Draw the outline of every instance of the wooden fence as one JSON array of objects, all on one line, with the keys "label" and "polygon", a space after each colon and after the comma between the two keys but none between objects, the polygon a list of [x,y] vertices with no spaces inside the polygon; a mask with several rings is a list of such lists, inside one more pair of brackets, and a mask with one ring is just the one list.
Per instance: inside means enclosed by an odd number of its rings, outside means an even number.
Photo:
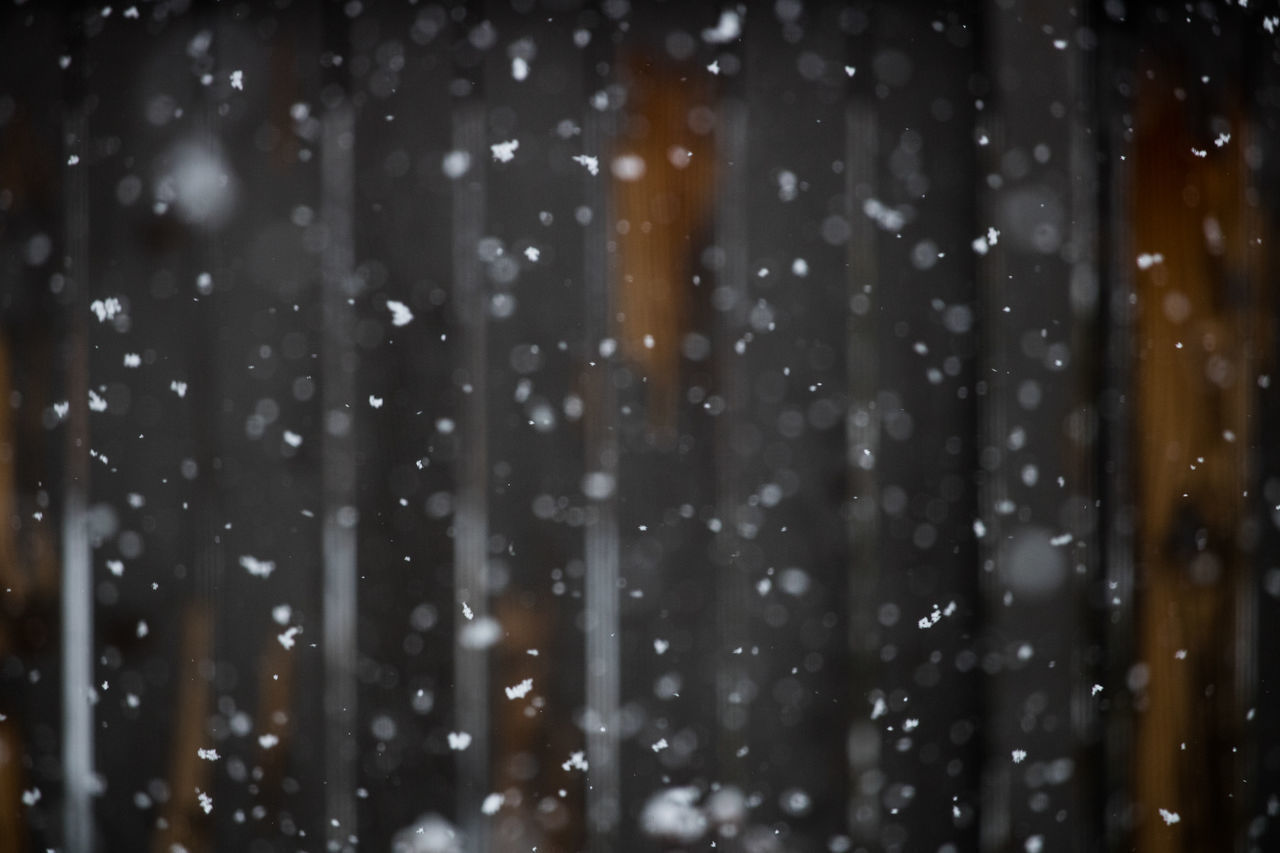
[{"label": "wooden fence", "polygon": [[1276,446],[1274,252],[1280,121],[1280,14],[1245,3],[809,2],[710,5],[625,1],[169,3],[125,5],[10,3],[0,13],[0,398],[0,622],[0,849],[86,851],[844,851],[1267,850],[1279,845],[1280,450]]}]

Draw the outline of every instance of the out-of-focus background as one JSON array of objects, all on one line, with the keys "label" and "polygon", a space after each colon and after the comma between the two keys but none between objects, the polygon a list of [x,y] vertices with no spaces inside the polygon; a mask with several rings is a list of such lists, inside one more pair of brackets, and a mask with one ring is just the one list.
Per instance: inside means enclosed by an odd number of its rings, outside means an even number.
[{"label": "out-of-focus background", "polygon": [[0,849],[22,851],[780,851],[1235,851],[1280,849],[1280,461],[1275,284],[1280,203],[1280,8],[1257,2],[643,2],[639,0],[5,3],[0,14]]}]

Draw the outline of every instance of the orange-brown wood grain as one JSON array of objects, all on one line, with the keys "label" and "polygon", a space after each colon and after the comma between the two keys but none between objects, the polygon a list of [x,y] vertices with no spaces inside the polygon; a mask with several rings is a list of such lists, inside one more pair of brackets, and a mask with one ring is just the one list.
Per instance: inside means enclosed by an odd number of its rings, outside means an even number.
[{"label": "orange-brown wood grain", "polygon": [[190,853],[206,853],[212,849],[211,823],[199,804],[198,790],[210,794],[213,763],[199,758],[198,749],[214,746],[207,740],[206,721],[211,705],[211,687],[200,664],[211,660],[212,644],[212,614],[208,602],[193,602],[185,608],[183,616],[183,635],[176,669],[181,675],[174,709],[169,772],[169,798],[162,811],[152,842],[152,853],[168,853],[178,844]]},{"label": "orange-brown wood grain", "polygon": [[[1257,224],[1248,199],[1247,125],[1241,112],[1224,103],[1219,118],[1232,137],[1219,147],[1205,102],[1193,107],[1175,94],[1177,75],[1153,65],[1139,94],[1131,194],[1134,252],[1147,256],[1136,271],[1134,448],[1136,463],[1138,594],[1136,609],[1139,666],[1145,667],[1145,685],[1139,677],[1133,793],[1137,804],[1136,849],[1143,852],[1220,849],[1235,836],[1237,816],[1234,793],[1244,722],[1235,639],[1244,615],[1238,610],[1248,572],[1239,537],[1247,516],[1248,449],[1256,439],[1254,401],[1265,302],[1256,250]],[[1161,809],[1181,819],[1167,824]]]},{"label": "orange-brown wood grain", "polygon": [[682,338],[690,327],[692,280],[697,241],[709,225],[714,199],[713,191],[715,152],[713,133],[697,120],[711,105],[712,89],[704,82],[706,74],[683,73],[681,67],[662,64],[646,56],[634,55],[625,62],[628,102],[611,164],[601,165],[611,169],[618,262],[615,293],[619,334],[623,354],[640,369],[648,384],[649,423],[656,427],[671,427],[677,402]]}]

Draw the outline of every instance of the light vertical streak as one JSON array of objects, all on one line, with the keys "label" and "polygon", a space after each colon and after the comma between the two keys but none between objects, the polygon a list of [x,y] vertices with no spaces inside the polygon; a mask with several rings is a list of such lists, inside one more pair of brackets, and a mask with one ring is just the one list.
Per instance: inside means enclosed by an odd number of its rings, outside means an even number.
[{"label": "light vertical streak", "polygon": [[[848,486],[851,503],[848,520],[849,566],[849,642],[856,690],[874,684],[879,655],[874,599],[879,575],[879,484],[876,470],[880,451],[880,412],[876,403],[879,381],[876,284],[878,275],[875,225],[857,209],[859,188],[874,196],[877,175],[878,127],[875,110],[863,100],[849,104],[845,122],[847,218],[852,229],[847,251],[848,299],[846,366],[850,403],[846,416],[846,439]],[[850,777],[849,830],[854,841],[870,843],[879,836],[880,800],[860,784],[865,774],[879,771],[881,730],[863,714],[854,715],[846,747]]]},{"label": "light vertical streak", "polygon": [[[610,358],[596,355],[600,340],[613,335],[612,265],[608,250],[610,239],[610,203],[607,179],[588,177],[586,197],[593,216],[584,242],[584,273],[586,300],[586,347],[588,364],[584,460],[586,476],[596,478],[600,489],[590,488],[594,513],[585,527],[585,635],[586,746],[589,769],[586,795],[588,848],[593,853],[603,853],[616,847],[614,833],[620,814],[620,754],[617,728],[620,697],[620,633],[618,590],[619,568],[617,401]],[[584,149],[604,157],[614,133],[614,114],[592,111],[584,122]]]},{"label": "light vertical streak", "polygon": [[[453,115],[453,147],[469,155],[469,170],[454,182],[453,207],[453,269],[459,325],[458,345],[465,378],[461,393],[457,471],[458,494],[454,528],[455,619],[460,619],[463,604],[470,608],[474,620],[489,618],[487,566],[489,530],[487,494],[488,451],[487,396],[487,302],[477,245],[483,233],[485,217],[485,174],[484,170],[485,110],[481,103],[460,104]],[[458,753],[457,815],[468,849],[482,853],[488,849],[488,825],[481,813],[481,802],[488,792],[490,752],[489,663],[487,649],[467,641],[466,622],[455,634],[455,727],[472,735],[470,747]]]},{"label": "light vertical streak", "polygon": [[64,846],[67,853],[85,853],[93,849],[94,715],[92,703],[94,614],[93,609],[92,561],[87,514],[89,482],[88,361],[89,262],[88,121],[83,103],[76,102],[65,119],[65,162],[78,163],[64,170],[67,258],[70,353],[67,377],[68,410],[66,475],[62,527],[62,666],[64,811],[63,816]]},{"label": "light vertical streak", "polygon": [[349,839],[356,836],[356,708],[357,530],[354,414],[351,405],[355,395],[354,308],[349,303],[359,286],[353,272],[354,244],[352,217],[354,201],[354,112],[346,98],[328,107],[324,116],[321,159],[322,215],[329,234],[322,258],[323,297],[326,322],[323,343],[323,405],[326,419],[322,442],[323,536],[322,540],[325,697],[325,804],[326,830],[333,849],[354,849]]}]

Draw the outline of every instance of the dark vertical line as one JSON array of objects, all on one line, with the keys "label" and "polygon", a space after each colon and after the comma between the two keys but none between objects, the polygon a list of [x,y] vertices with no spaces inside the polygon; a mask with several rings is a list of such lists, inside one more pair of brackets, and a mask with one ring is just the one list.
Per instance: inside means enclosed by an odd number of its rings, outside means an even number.
[{"label": "dark vertical line", "polygon": [[459,326],[458,344],[464,377],[461,393],[457,479],[458,495],[454,537],[455,620],[465,620],[455,635],[455,728],[472,736],[470,745],[458,754],[458,820],[470,851],[488,850],[488,824],[481,814],[481,803],[488,787],[490,754],[489,665],[487,649],[470,641],[463,610],[469,610],[471,620],[489,619],[489,595],[487,573],[489,527],[487,489],[488,456],[487,387],[487,296],[477,248],[485,223],[485,106],[480,100],[460,103],[453,114],[453,147],[469,156],[469,170],[453,184],[453,265]]},{"label": "dark vertical line", "polygon": [[[345,75],[337,68],[330,71],[322,127],[321,160],[321,216],[329,234],[321,256],[324,327],[322,350],[324,428],[321,445],[323,512],[322,554],[323,574],[323,638],[325,723],[324,752],[325,784],[325,829],[330,850],[351,850],[357,833],[356,801],[357,745],[355,733],[357,700],[355,677],[357,650],[356,622],[358,598],[355,406],[357,356],[354,349],[355,306],[351,303],[361,288],[354,271],[354,187],[355,121]],[[345,57],[345,19],[333,12],[326,16],[326,40],[333,57]]]},{"label": "dark vertical line", "polygon": [[[1080,361],[1071,409],[1080,417],[1100,423],[1095,435],[1102,434],[1099,408],[1103,383],[1097,366],[1105,360],[1102,337],[1109,331],[1099,317],[1101,240],[1098,199],[1105,194],[1097,146],[1104,133],[1100,127],[1095,80],[1098,56],[1096,42],[1089,48],[1079,45],[1072,49],[1073,65],[1069,86],[1079,99],[1070,107],[1069,144],[1069,249],[1069,301],[1072,327],[1071,350]],[[1106,776],[1097,745],[1101,742],[1100,701],[1110,701],[1110,694],[1096,699],[1091,685],[1103,682],[1101,661],[1096,658],[1097,644],[1104,641],[1095,620],[1097,602],[1093,592],[1105,576],[1104,556],[1105,544],[1099,525],[1105,479],[1099,476],[1098,461],[1104,457],[1105,447],[1099,436],[1080,444],[1090,456],[1076,461],[1076,496],[1067,519],[1068,529],[1084,547],[1072,551],[1069,586],[1074,614],[1074,640],[1071,650],[1071,724],[1076,743],[1081,745],[1082,762],[1076,784],[1083,814],[1073,825],[1074,849],[1095,849],[1105,837],[1102,803],[1095,793],[1105,789]],[[1097,21],[1085,3],[1078,21],[1085,32]]]},{"label": "dark vertical line", "polygon": [[745,416],[748,388],[743,359],[736,348],[746,327],[748,247],[747,191],[748,109],[744,98],[734,92],[721,99],[717,127],[718,167],[716,211],[716,240],[722,258],[717,287],[719,291],[716,342],[717,380],[724,405],[715,426],[716,490],[717,515],[721,526],[717,536],[716,615],[719,647],[715,651],[716,724],[719,776],[723,782],[742,782],[741,762],[736,758],[748,720],[741,718],[741,728],[731,732],[725,721],[748,711],[736,696],[745,674],[745,652],[734,654],[748,644],[749,579],[738,562],[740,544],[738,524],[743,500],[740,468],[733,447],[734,432]]},{"label": "dark vertical line", "polygon": [[90,427],[88,407],[89,373],[88,315],[90,290],[89,243],[90,218],[88,185],[89,155],[86,65],[88,59],[78,15],[73,24],[73,67],[68,76],[67,105],[64,114],[62,165],[66,238],[65,275],[65,303],[70,316],[67,373],[68,415],[62,534],[62,667],[64,812],[63,817],[64,849],[69,853],[86,853],[94,849],[93,808],[94,743],[93,680],[93,645],[94,629],[92,559],[88,525]]},{"label": "dark vertical line", "polygon": [[[1134,286],[1130,265],[1134,253],[1124,211],[1129,210],[1129,171],[1119,158],[1125,135],[1122,123],[1123,110],[1112,110],[1101,128],[1108,136],[1099,144],[1106,155],[1104,177],[1106,193],[1099,198],[1102,212],[1099,309],[1107,337],[1102,365],[1102,445],[1099,456],[1104,487],[1100,537],[1105,549],[1100,608],[1107,652],[1105,686],[1113,701],[1105,726],[1107,838],[1112,850],[1124,847],[1129,835],[1130,759],[1133,748],[1134,726],[1131,704],[1118,705],[1128,694],[1126,681],[1135,646],[1133,602],[1135,567],[1133,529],[1135,514],[1132,490],[1133,475],[1130,448],[1132,381],[1132,301]],[[1107,77],[1119,68],[1118,50],[1111,50]]]},{"label": "dark vertical line", "polygon": [[847,753],[850,784],[849,831],[854,843],[872,843],[878,839],[881,806],[877,794],[861,785],[862,778],[881,769],[881,735],[878,727],[866,717],[864,700],[877,681],[875,675],[879,660],[874,604],[880,571],[879,485],[876,468],[880,447],[880,412],[876,403],[880,379],[878,356],[878,258],[875,227],[869,217],[859,215],[859,188],[875,198],[879,130],[875,109],[865,98],[853,98],[847,106],[845,118],[846,216],[852,230],[847,247],[847,319],[846,362],[849,402],[846,418],[846,465],[849,502],[847,524],[849,552],[849,645],[854,685]]},{"label": "dark vertical line", "polygon": [[[999,448],[1008,432],[1008,392],[1002,371],[1010,363],[1008,334],[1002,328],[1008,321],[1002,312],[1008,275],[1004,251],[991,251],[975,264],[981,335],[976,386],[979,427],[976,437],[979,450],[980,485],[977,518],[981,520],[985,530],[977,537],[984,618],[979,634],[987,644],[996,628],[989,614],[999,613],[1003,599],[998,567],[999,545],[1006,538],[1004,516],[993,510],[1008,500],[1008,481],[1002,465],[990,470],[982,470],[982,451],[989,447]],[[1000,723],[998,703],[993,696],[992,677],[987,677],[983,754],[984,763],[980,780],[979,847],[982,851],[1003,849],[1009,842],[1012,830],[1010,805],[1012,769],[1009,762],[991,752],[1002,740],[993,728]],[[978,158],[980,176],[994,170],[995,151],[1004,150],[1004,124],[997,114],[989,113],[984,126],[990,141]],[[979,185],[978,223],[995,221],[989,194]]]}]

